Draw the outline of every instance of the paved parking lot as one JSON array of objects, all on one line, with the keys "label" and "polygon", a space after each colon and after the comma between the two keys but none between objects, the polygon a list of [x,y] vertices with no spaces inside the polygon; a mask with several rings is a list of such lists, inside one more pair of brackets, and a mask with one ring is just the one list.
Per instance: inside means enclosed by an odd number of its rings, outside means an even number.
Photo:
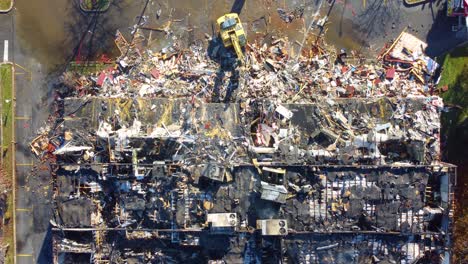
[{"label": "paved parking lot", "polygon": [[41,67],[33,58],[30,51],[25,50],[19,45],[15,30],[16,10],[12,10],[9,14],[0,14],[0,59],[16,63],[16,73],[15,77],[16,91],[16,164],[17,168],[16,179],[16,236],[17,240],[16,251],[17,263],[52,263],[50,241],[46,240],[49,227],[48,221],[51,211],[50,202],[50,191],[48,187],[50,176],[47,171],[40,173],[30,173],[37,162],[31,155],[28,145],[35,132],[47,115],[49,109],[41,102],[47,91]]}]

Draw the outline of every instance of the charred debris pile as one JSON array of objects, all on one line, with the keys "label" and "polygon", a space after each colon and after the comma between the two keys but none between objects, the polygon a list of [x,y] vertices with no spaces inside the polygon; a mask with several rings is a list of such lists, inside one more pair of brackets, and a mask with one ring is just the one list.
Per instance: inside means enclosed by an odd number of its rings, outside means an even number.
[{"label": "charred debris pile", "polygon": [[240,263],[261,263],[267,261],[290,263],[403,263],[446,260],[450,258],[452,211],[452,188],[456,178],[456,168],[440,161],[440,112],[444,107],[435,90],[437,64],[422,53],[423,43],[404,32],[373,61],[342,51],[337,53],[319,40],[294,53],[286,39],[275,39],[267,45],[257,41],[246,46],[244,63],[239,63],[233,55],[217,45],[207,50],[200,44],[182,50],[175,46],[158,52],[143,47],[144,37],[137,31],[134,43],[128,43],[119,33],[116,42],[123,54],[109,68],[89,76],[66,71],[57,91],[53,115],[31,143],[32,151],[51,166],[56,209],[52,220],[55,261],[63,263],[80,260],[85,263]]}]

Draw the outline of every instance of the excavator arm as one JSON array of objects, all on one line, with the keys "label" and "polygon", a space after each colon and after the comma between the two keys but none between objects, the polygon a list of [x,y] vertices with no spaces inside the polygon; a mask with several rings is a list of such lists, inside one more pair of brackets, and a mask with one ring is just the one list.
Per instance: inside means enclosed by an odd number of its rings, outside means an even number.
[{"label": "excavator arm", "polygon": [[233,34],[230,34],[231,41],[236,53],[239,60],[242,61],[243,61],[243,53],[238,39],[235,33],[231,33]]}]

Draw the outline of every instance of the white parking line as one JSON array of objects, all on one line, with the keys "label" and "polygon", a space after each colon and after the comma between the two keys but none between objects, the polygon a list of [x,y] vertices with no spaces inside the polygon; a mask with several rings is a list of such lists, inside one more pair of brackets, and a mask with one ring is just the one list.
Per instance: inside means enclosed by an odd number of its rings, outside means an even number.
[{"label": "white parking line", "polygon": [[6,62],[8,61],[8,40],[4,40],[4,48],[3,61]]}]

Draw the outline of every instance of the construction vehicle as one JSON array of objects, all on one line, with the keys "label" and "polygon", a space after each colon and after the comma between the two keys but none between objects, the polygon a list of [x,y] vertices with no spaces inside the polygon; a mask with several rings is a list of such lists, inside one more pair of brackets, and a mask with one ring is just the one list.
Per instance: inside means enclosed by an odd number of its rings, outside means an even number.
[{"label": "construction vehicle", "polygon": [[222,40],[225,48],[234,47],[236,53],[239,60],[243,61],[243,56],[242,47],[246,45],[246,35],[240,20],[238,14],[234,13],[230,13],[223,16],[217,19],[217,24],[219,28],[220,32],[220,36]]}]

